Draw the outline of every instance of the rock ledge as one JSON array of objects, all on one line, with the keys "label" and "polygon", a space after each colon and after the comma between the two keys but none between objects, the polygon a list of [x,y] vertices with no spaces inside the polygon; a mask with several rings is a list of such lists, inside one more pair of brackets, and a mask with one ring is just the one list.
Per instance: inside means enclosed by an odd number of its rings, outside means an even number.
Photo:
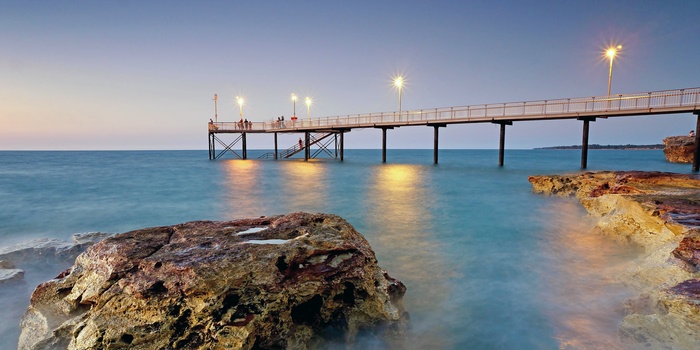
[{"label": "rock ledge", "polygon": [[695,349],[700,339],[700,177],[690,175],[656,172],[633,172],[603,172],[529,177],[534,192],[553,195],[576,196],[591,215],[599,218],[597,226],[600,231],[617,239],[635,244],[645,248],[645,253],[633,262],[621,277],[621,281],[640,292],[639,298],[626,302],[626,315],[619,329],[620,338],[636,347],[660,349]]},{"label": "rock ledge", "polygon": [[295,213],[290,215],[222,222],[200,221],[165,227],[149,228],[116,235],[90,247],[78,257],[73,267],[52,280],[38,286],[31,297],[31,304],[23,317],[19,349],[85,348],[138,349],[199,348],[228,349],[280,348],[305,349],[324,339],[351,341],[361,331],[401,334],[409,319],[401,304],[406,287],[378,267],[374,253],[365,239],[348,223],[335,215]]}]

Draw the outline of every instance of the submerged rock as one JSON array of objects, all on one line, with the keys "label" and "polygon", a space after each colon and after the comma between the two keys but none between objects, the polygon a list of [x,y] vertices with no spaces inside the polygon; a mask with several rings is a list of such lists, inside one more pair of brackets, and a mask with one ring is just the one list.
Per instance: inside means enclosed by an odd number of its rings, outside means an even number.
[{"label": "submerged rock", "polygon": [[534,192],[559,195],[575,195],[591,215],[599,218],[597,226],[601,232],[620,240],[631,242],[645,248],[646,253],[636,260],[621,278],[623,282],[637,289],[641,296],[626,303],[627,315],[620,326],[620,337],[630,343],[649,348],[689,349],[700,343],[700,274],[698,270],[700,263],[700,176],[655,172],[605,172],[529,177]]},{"label": "submerged rock", "polygon": [[678,163],[692,163],[696,146],[694,136],[672,136],[664,139],[663,142],[665,146],[664,151],[664,155],[669,162]]},{"label": "submerged rock", "polygon": [[283,348],[304,349],[325,338],[342,339],[351,342],[360,331],[380,332],[384,334],[402,333],[409,318],[401,303],[406,287],[380,268],[368,242],[348,223],[335,215],[296,213],[291,215],[223,222],[193,222],[172,226],[151,228],[115,235],[89,248],[78,257],[73,267],[53,280],[38,286],[31,297],[31,303],[22,320],[19,349],[94,348],[164,349],[173,348],[211,348],[230,349]]}]

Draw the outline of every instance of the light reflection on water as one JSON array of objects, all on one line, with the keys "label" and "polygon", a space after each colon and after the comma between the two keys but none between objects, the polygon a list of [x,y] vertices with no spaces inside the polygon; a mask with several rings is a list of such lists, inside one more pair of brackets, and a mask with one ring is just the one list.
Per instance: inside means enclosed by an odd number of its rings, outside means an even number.
[{"label": "light reflection on water", "polygon": [[[380,257],[380,266],[407,285],[408,291],[404,298],[405,304],[409,306],[409,313],[425,315],[439,315],[448,295],[446,274],[449,269],[444,263],[440,245],[436,240],[434,233],[432,211],[429,204],[432,200],[432,194],[426,186],[425,167],[417,165],[393,164],[384,164],[373,169],[365,198],[368,207],[373,209],[367,218],[369,227],[372,227],[373,247]],[[449,338],[442,334],[440,321],[440,317],[417,319],[413,322],[411,331],[401,344],[393,344],[397,348],[420,349],[431,348],[436,349],[447,348],[444,340]]]},{"label": "light reflection on water", "polygon": [[295,161],[293,162],[282,162],[280,169],[285,178],[283,182],[284,184],[282,188],[289,203],[285,203],[288,207],[299,208],[299,210],[305,210],[301,208],[322,208],[327,200],[327,186],[326,171],[327,167],[312,161],[307,162]]}]

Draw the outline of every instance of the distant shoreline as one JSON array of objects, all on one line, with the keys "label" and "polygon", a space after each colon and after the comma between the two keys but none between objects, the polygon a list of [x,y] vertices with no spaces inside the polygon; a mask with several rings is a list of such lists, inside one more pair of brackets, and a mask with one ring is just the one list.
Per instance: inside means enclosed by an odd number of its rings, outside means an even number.
[{"label": "distant shoreline", "polygon": [[[630,144],[624,145],[610,145],[590,144],[587,149],[594,150],[664,150],[664,144],[642,145],[634,145]],[[558,146],[544,147],[534,148],[535,150],[544,149],[567,150],[576,149],[580,149],[583,147],[580,145],[572,145],[570,146]]]}]

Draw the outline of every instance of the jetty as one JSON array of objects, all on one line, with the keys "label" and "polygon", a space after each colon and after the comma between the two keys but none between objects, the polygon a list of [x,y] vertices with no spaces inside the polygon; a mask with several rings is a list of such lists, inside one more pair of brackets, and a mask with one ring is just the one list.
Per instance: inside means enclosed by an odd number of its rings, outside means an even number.
[{"label": "jetty", "polygon": [[[414,126],[428,126],[434,129],[433,162],[438,164],[439,129],[452,124],[491,123],[500,125],[500,135],[498,164],[503,167],[504,161],[506,127],[516,122],[569,119],[582,121],[581,169],[587,168],[589,124],[600,118],[643,116],[659,116],[667,114],[690,113],[697,115],[695,144],[700,144],[700,87],[613,95],[516,102],[496,103],[489,104],[345,115],[263,122],[208,122],[209,159],[218,159],[228,152],[242,159],[247,159],[247,135],[252,134],[274,134],[274,151],[259,157],[273,159],[288,158],[303,151],[305,161],[322,153],[344,160],[344,135],[354,129],[373,128],[382,129],[382,162],[386,162],[386,149],[387,131],[395,128]],[[301,142],[279,152],[277,138],[278,133],[294,133],[303,134]],[[699,171],[700,147],[696,151],[692,171]],[[223,136],[234,133],[234,140],[224,141]],[[240,153],[234,149],[240,143]],[[316,149],[312,154],[311,147],[316,145]],[[217,151],[216,144],[223,147]]]}]

